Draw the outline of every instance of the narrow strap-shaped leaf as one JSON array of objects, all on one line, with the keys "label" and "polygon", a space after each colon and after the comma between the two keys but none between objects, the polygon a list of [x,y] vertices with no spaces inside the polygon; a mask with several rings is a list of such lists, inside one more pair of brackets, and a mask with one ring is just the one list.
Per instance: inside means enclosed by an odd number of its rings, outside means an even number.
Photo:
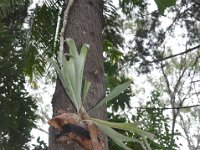
[{"label": "narrow strap-shaped leaf", "polygon": [[142,137],[143,141],[144,141],[146,146],[148,150],[152,150],[146,138],[144,137]]},{"label": "narrow strap-shaped leaf", "polygon": [[[51,61],[52,65],[54,66],[57,71],[60,78],[65,89],[67,94],[69,95],[70,99],[73,103],[78,111],[79,111],[83,103],[81,95],[82,84],[83,76],[83,72],[85,64],[86,56],[88,49],[88,47],[84,44],[81,49],[79,54],[76,47],[75,43],[73,39],[67,39],[67,43],[69,47],[69,60],[66,59],[65,54],[62,55],[62,62],[60,62],[61,70],[59,67],[54,61]],[[85,91],[84,100],[88,92],[89,88],[89,84],[88,83],[86,88],[85,86]]]},{"label": "narrow strap-shaped leaf", "polygon": [[48,63],[49,61],[50,63],[56,70],[60,78],[64,88],[73,104],[74,104],[76,108],[77,102],[75,101],[75,97],[73,92],[72,92],[73,90],[69,81],[69,79],[67,75],[64,75],[64,74],[60,69],[57,63],[51,59],[47,59]]},{"label": "narrow strap-shaped leaf", "polygon": [[142,142],[137,139],[133,137],[131,137],[125,136],[116,131],[108,126],[95,121],[93,122],[109,137],[118,145],[123,148],[127,150],[133,150],[131,149],[124,144],[123,142],[128,142],[130,141],[139,143],[144,148],[142,149],[146,150],[146,148]]},{"label": "narrow strap-shaped leaf", "polygon": [[68,62],[64,56],[63,58],[63,69],[62,73],[65,78],[65,82],[63,84],[64,87],[68,87],[68,90],[66,92],[69,96],[69,92],[72,96],[70,98],[74,104],[77,109],[78,111],[81,104],[79,106],[79,103],[77,101],[77,95],[75,79],[75,69],[73,61],[73,57],[71,57],[71,58]]},{"label": "narrow strap-shaped leaf", "polygon": [[92,82],[90,82],[86,80],[85,81],[83,89],[83,104],[85,100],[89,90],[91,83]]},{"label": "narrow strap-shaped leaf", "polygon": [[[75,69],[74,61],[72,57],[68,60],[67,61],[64,55],[62,61],[63,59],[63,75],[66,76],[64,75],[68,76],[69,80],[70,83],[73,89],[74,90],[76,90],[76,80],[75,76],[76,72]],[[74,93],[76,93],[76,91],[74,91]]]},{"label": "narrow strap-shaped leaf", "polygon": [[124,90],[128,88],[128,87],[131,83],[131,81],[128,81],[124,83],[119,85],[112,90],[108,95],[95,106],[91,111],[95,110],[96,109],[104,104],[109,101],[121,94]]},{"label": "narrow strap-shaped leaf", "polygon": [[70,55],[74,56],[72,57],[77,57],[78,55],[78,53],[74,40],[70,38],[69,38],[67,39],[66,40],[66,41],[69,47],[69,51]]},{"label": "narrow strap-shaped leaf", "polygon": [[138,134],[143,137],[146,137],[152,139],[154,138],[154,134],[144,131],[138,128],[136,123],[119,123],[106,121],[98,119],[92,118],[92,120],[101,124],[103,124],[110,127],[124,130],[131,131]]},{"label": "narrow strap-shaped leaf", "polygon": [[[73,89],[76,94],[77,99],[80,99],[81,95],[81,89],[80,91],[81,87],[80,81],[81,75],[79,74],[80,66],[80,60],[79,62],[80,57],[78,53],[77,48],[73,39],[70,38],[66,39],[66,40],[69,47],[69,52],[72,57],[71,56],[67,62],[68,65],[66,69],[68,69],[68,73],[70,77],[70,78],[72,81]],[[82,78],[81,81],[82,83]],[[72,71],[74,72],[71,72]]]},{"label": "narrow strap-shaped leaf", "polygon": [[79,91],[77,92],[81,93],[82,85],[83,78],[83,74],[85,63],[87,53],[88,49],[88,47],[84,44],[81,49],[80,52],[79,59],[77,59],[77,63],[76,64],[78,69],[77,72],[77,76],[78,74],[77,79],[77,84],[79,84],[79,89],[78,89]]}]

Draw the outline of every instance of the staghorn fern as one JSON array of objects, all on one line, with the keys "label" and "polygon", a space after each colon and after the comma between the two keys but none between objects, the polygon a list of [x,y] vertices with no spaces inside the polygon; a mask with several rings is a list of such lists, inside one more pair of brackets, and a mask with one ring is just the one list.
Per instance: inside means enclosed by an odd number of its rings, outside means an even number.
[{"label": "staghorn fern", "polygon": [[[90,82],[86,81],[84,86],[83,89],[83,98],[82,100],[81,93],[83,77],[83,73],[85,62],[87,52],[89,47],[85,44],[81,47],[80,53],[78,53],[74,40],[70,38],[66,40],[69,47],[69,54],[66,54],[70,57],[67,61],[65,54],[59,56],[61,61],[57,63],[57,62],[51,59],[47,60],[53,65],[57,72],[68,95],[69,95],[70,99],[76,108],[77,112],[79,113],[81,108],[83,105],[82,103],[84,102],[89,90],[90,86]],[[127,150],[131,150],[124,142],[132,141],[141,144],[142,148],[150,150],[151,149],[146,139],[147,138],[153,139],[154,135],[151,133],[141,130],[138,128],[136,123],[120,123],[110,122],[98,119],[92,118],[89,119],[91,120],[84,120],[87,121],[94,122],[97,126],[99,128],[109,137],[117,144]],[[105,103],[113,99],[130,86],[131,82],[132,81],[128,81],[116,87],[103,99],[92,109],[93,111]],[[141,141],[133,137],[130,137],[123,135],[112,128],[115,128],[130,131],[140,135],[144,142]]]}]

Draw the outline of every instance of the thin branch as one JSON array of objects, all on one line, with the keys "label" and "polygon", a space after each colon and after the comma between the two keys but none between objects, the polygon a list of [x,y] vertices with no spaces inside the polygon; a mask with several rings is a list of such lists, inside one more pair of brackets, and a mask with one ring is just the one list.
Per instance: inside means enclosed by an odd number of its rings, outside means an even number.
[{"label": "thin branch", "polygon": [[169,109],[174,110],[179,109],[177,110],[182,109],[184,109],[196,107],[200,107],[200,104],[196,104],[196,105],[185,106],[175,107],[159,107],[161,108],[155,107],[134,107],[132,108],[145,109],[154,109],[157,110],[155,109],[160,110],[168,110]]},{"label": "thin branch", "polygon": [[190,52],[199,48],[200,48],[200,45],[198,45],[194,47],[186,50],[183,52],[168,56],[164,58],[151,61],[147,61],[146,63],[148,64],[151,63],[155,63],[160,62],[165,60],[170,59],[174,57],[176,57],[180,55],[186,54]]},{"label": "thin branch", "polygon": [[192,83],[200,82],[200,80],[196,80],[194,81],[189,82]]},{"label": "thin branch", "polygon": [[39,127],[34,128],[40,131],[49,135],[49,133],[41,128]]},{"label": "thin branch", "polygon": [[[173,92],[172,91],[170,87],[170,84],[166,74],[164,70],[164,67],[161,61],[161,68],[165,81],[167,85],[168,92],[170,96],[171,104],[172,108],[175,108],[175,93]],[[174,131],[175,126],[176,114],[175,109],[172,109],[172,120],[173,118],[172,125],[172,135],[170,145],[171,147],[173,143]],[[177,110],[179,110],[178,108]]]},{"label": "thin branch", "polygon": [[165,80],[167,86],[168,92],[170,94],[170,98],[172,94],[172,90],[171,90],[169,81],[166,74],[165,75],[164,67],[162,63],[161,61],[161,70]]},{"label": "thin branch", "polygon": [[[182,120],[181,126],[186,136],[185,139],[187,140],[189,148],[193,147],[192,146],[191,141],[192,143],[192,141],[189,135],[188,131],[188,127],[187,127],[185,122],[181,114],[180,116],[181,122]],[[188,126],[188,123],[187,124]]]},{"label": "thin branch", "polygon": [[180,75],[178,79],[174,88],[174,89],[173,93],[176,94],[178,90],[179,85],[180,87],[181,81],[182,79],[187,69],[188,68],[184,68],[182,72],[180,70]]}]

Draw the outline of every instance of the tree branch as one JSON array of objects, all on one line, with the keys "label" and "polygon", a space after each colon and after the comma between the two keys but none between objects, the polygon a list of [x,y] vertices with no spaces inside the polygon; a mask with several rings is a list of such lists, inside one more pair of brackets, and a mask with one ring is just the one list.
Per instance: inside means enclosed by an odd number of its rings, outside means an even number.
[{"label": "tree branch", "polygon": [[160,62],[165,60],[170,59],[174,57],[176,57],[180,55],[186,54],[190,52],[199,48],[200,48],[200,45],[198,45],[194,47],[186,50],[183,52],[168,56],[161,59],[154,60],[152,61],[148,61],[146,62],[147,64],[151,63],[155,63]]},{"label": "tree branch", "polygon": [[196,104],[196,105],[185,106],[175,107],[161,107],[163,108],[159,107],[161,108],[151,107],[134,107],[132,108],[146,109],[154,109],[165,110],[169,109],[174,110],[179,109],[177,110],[181,109],[185,109],[189,108],[198,107],[200,106],[200,104]]},{"label": "tree branch", "polygon": [[35,130],[36,129],[44,133],[49,135],[49,132],[48,132],[41,128],[37,126],[36,126]]}]

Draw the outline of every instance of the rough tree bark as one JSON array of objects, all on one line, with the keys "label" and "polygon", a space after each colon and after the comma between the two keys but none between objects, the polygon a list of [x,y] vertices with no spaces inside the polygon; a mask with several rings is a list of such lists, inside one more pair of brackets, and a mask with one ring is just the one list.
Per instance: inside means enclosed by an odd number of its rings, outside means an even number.
[{"label": "rough tree bark", "polygon": [[[104,74],[103,63],[103,38],[102,34],[103,12],[103,0],[75,0],[74,4],[70,10],[67,26],[65,30],[65,37],[74,39],[78,49],[85,43],[89,44],[90,46],[87,56],[84,73],[84,78],[91,82],[91,87],[87,98],[86,107],[85,105],[86,110],[90,108],[96,104],[105,95],[105,91],[103,75]],[[70,112],[74,112],[75,110],[63,88],[58,78],[56,85],[55,93],[54,93],[52,101],[53,113],[53,117],[58,115],[58,110],[61,109]],[[55,140],[55,135],[58,133],[52,128],[50,128],[49,145],[49,150],[79,150],[80,148],[76,143],[66,144],[58,144]],[[106,108],[102,107],[96,111],[89,115],[97,118],[106,119]],[[108,148],[106,139],[106,144],[104,149],[107,150]]]}]

